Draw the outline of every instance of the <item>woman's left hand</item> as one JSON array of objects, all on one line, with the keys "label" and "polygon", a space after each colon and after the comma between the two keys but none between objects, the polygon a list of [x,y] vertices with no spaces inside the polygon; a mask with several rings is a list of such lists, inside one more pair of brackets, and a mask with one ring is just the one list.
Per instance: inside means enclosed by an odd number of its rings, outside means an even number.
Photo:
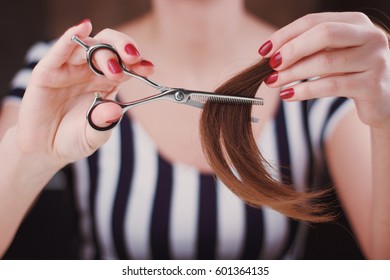
[{"label": "woman's left hand", "polygon": [[366,15],[356,12],[347,12],[343,13],[329,13],[311,14],[303,17],[286,26],[273,34],[259,49],[260,55],[270,58],[270,65],[275,70],[266,80],[266,84],[271,87],[281,87],[293,82],[313,78],[317,78],[283,89],[280,93],[281,98],[288,101],[294,101],[325,97],[338,96],[348,97],[354,100],[361,121],[370,126],[379,128],[389,126],[390,116],[390,58],[389,41],[384,31],[374,25]]}]

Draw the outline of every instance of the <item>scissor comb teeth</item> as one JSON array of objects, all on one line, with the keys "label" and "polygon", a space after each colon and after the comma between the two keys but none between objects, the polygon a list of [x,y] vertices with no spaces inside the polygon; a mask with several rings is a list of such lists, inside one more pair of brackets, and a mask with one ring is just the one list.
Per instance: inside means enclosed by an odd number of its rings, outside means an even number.
[{"label": "scissor comb teeth", "polygon": [[195,94],[191,94],[191,99],[194,100],[202,102],[210,102],[223,103],[238,104],[259,105],[263,105],[263,99],[257,98],[253,98],[234,96],[221,95],[213,94],[199,94],[193,93]]}]

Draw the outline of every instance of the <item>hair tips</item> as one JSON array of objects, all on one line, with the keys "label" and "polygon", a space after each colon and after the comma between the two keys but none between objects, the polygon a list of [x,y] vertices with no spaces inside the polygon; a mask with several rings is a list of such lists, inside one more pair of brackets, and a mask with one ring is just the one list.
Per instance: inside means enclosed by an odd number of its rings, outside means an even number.
[{"label": "hair tips", "polygon": [[[294,219],[316,222],[323,222],[332,220],[333,216],[328,210],[328,204],[321,202],[323,197],[330,193],[329,189],[310,192],[300,192],[290,185],[274,179],[269,173],[270,167],[258,149],[252,130],[251,117],[251,104],[236,104],[207,102],[200,119],[200,135],[204,154],[215,173],[224,183],[234,193],[246,203],[256,207],[266,206],[274,209]],[[223,84],[215,90],[215,94],[228,95],[236,95],[246,97],[254,97],[263,81],[274,70],[269,66],[268,59],[264,59],[246,69]]]}]

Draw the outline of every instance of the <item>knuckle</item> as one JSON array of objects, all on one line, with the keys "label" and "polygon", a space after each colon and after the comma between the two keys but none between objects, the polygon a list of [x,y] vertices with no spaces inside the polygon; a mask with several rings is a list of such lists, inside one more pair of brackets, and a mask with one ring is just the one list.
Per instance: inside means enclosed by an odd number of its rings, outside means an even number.
[{"label": "knuckle", "polygon": [[110,28],[106,28],[102,29],[99,33],[100,35],[104,35],[109,34],[113,32],[114,32],[114,30]]},{"label": "knuckle", "polygon": [[322,23],[319,25],[320,33],[321,33],[323,38],[325,38],[325,40],[331,40],[338,36],[339,32],[337,25],[329,22],[325,22],[327,23]]},{"label": "knuckle", "polygon": [[389,49],[390,45],[390,39],[383,30],[377,27],[375,27],[375,28],[370,34],[370,41],[374,43],[374,45],[380,47],[378,48],[383,48],[383,47],[387,50]]},{"label": "knuckle", "polygon": [[373,25],[372,24],[372,22],[368,16],[362,12],[352,12],[353,19],[358,23],[367,24]]},{"label": "knuckle", "polygon": [[379,71],[383,73],[387,73],[389,70],[390,65],[389,64],[388,56],[389,54],[387,50],[386,50],[382,52],[378,52],[376,55],[377,57],[375,60],[375,65]]},{"label": "knuckle", "polygon": [[286,81],[291,81],[293,77],[293,71],[290,66],[289,68],[285,69],[284,70],[279,72],[279,74],[280,78],[281,78]]},{"label": "knuckle", "polygon": [[[345,81],[345,90],[349,92],[359,92],[356,90],[362,88],[362,83],[360,79],[354,78],[350,78]],[[365,81],[365,84],[367,84],[367,81]]]},{"label": "knuckle", "polygon": [[313,91],[313,87],[309,85],[311,84],[305,83],[303,83],[299,88],[299,96],[304,100],[309,100],[314,98],[315,96],[314,92]]},{"label": "knuckle", "polygon": [[324,52],[323,54],[319,55],[318,61],[319,65],[325,68],[325,69],[329,69],[329,68],[333,67],[335,60],[334,55],[330,52]]},{"label": "knuckle", "polygon": [[304,23],[304,25],[308,26],[312,26],[316,24],[317,24],[318,20],[318,14],[312,13],[310,13],[302,17],[302,19]]},{"label": "knuckle", "polygon": [[103,29],[98,33],[94,36],[94,38],[100,40],[100,39],[104,39],[111,38],[117,31],[114,30],[110,28],[105,28]]},{"label": "knuckle", "polygon": [[295,46],[294,42],[292,42],[288,43],[288,44],[284,46],[283,55],[283,56],[288,57],[295,57],[296,50],[296,46]]},{"label": "knuckle", "polygon": [[329,79],[327,85],[328,91],[333,94],[334,94],[340,91],[340,84],[338,80],[336,79]]},{"label": "knuckle", "polygon": [[294,80],[294,74],[290,67],[288,68],[278,72],[278,78],[277,83],[285,84],[292,83]]},{"label": "knuckle", "polygon": [[383,76],[385,75],[379,74],[382,72],[371,71],[371,72],[369,76],[363,86],[366,87],[370,88],[370,92],[377,93],[379,93],[386,92],[387,86],[387,82],[385,77]]}]

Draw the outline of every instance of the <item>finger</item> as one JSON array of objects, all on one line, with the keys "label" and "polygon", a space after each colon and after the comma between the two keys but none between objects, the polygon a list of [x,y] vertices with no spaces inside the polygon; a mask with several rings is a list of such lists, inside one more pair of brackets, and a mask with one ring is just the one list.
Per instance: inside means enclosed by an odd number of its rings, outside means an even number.
[{"label": "finger", "polygon": [[106,76],[109,80],[119,81],[123,80],[124,76],[121,62],[121,58],[115,52],[107,48],[104,47],[95,49],[93,52],[90,52],[89,63],[91,63],[92,70],[96,73]]},{"label": "finger", "polygon": [[298,101],[329,97],[337,96],[339,97],[356,98],[365,94],[366,92],[367,84],[371,81],[362,73],[355,73],[351,74],[347,74],[336,76],[329,76],[297,84],[295,86],[284,89],[280,92],[280,97],[287,101]]},{"label": "finger", "polygon": [[130,65],[137,63],[141,60],[141,55],[138,49],[136,42],[131,38],[123,33],[110,29],[105,29],[98,34],[93,38],[103,43],[111,44],[116,50],[125,64]]},{"label": "finger", "polygon": [[322,23],[316,26],[285,44],[271,57],[270,62],[271,67],[279,70],[284,69],[303,58],[314,54],[320,51],[344,48],[360,47],[365,43],[368,37],[369,30],[363,27],[346,23],[340,23],[329,22],[325,23]]},{"label": "finger", "polygon": [[[120,120],[122,115],[122,111],[120,106],[114,103],[108,102],[109,103],[104,103],[96,107],[92,112],[91,119],[94,125],[101,128],[105,128]],[[102,145],[107,141],[111,134],[111,130],[103,131],[99,131],[94,128],[87,123],[86,131],[86,135],[89,146],[94,150],[98,148]]]},{"label": "finger", "polygon": [[109,49],[101,48],[93,52],[92,58],[93,65],[109,79],[117,81],[124,81],[130,77],[123,75],[122,65],[131,70],[134,65],[141,63],[141,57],[134,40],[122,33],[111,29],[105,29],[89,41],[93,41],[92,45],[100,43],[111,45],[116,51],[116,53]]},{"label": "finger", "polygon": [[107,127],[113,123],[117,122],[121,117],[122,115],[122,110],[120,106],[112,102],[106,102],[108,103],[103,103],[98,106],[96,106],[92,112],[91,119],[94,124],[98,127]]},{"label": "finger", "polygon": [[278,71],[274,71],[270,76],[266,78],[265,83],[270,87],[281,87],[296,81],[304,80],[319,76],[321,77],[338,75],[342,74],[362,72],[368,70],[371,66],[373,60],[370,55],[367,55],[365,51],[360,48],[354,49],[345,49],[330,51],[325,51],[319,52],[314,55],[307,57],[292,65],[286,69]]},{"label": "finger", "polygon": [[41,65],[49,69],[54,69],[59,67],[63,65],[72,56],[73,52],[78,46],[71,41],[71,37],[75,35],[79,36],[81,38],[85,38],[91,33],[92,29],[92,25],[90,20],[86,19],[79,24],[75,26],[70,28],[60,37],[49,51],[47,55],[41,60]]},{"label": "finger", "polygon": [[[106,77],[112,80],[120,82],[131,78],[131,75],[125,75],[123,71],[122,65],[121,65],[117,56],[113,52],[102,49],[97,51],[93,56],[94,64]],[[148,76],[152,74],[154,70],[154,64],[147,60],[142,59],[138,62],[129,66],[130,65],[125,65],[127,69],[139,75],[144,76]]]},{"label": "finger", "polygon": [[146,76],[150,76],[154,71],[154,64],[148,60],[143,59],[138,63],[132,66],[132,71],[133,71],[139,75],[146,77]]},{"label": "finger", "polygon": [[259,54],[265,57],[271,57],[282,46],[291,40],[302,34],[317,25],[326,22],[334,22],[354,24],[358,24],[360,25],[365,24],[372,26],[372,23],[367,16],[361,13],[355,12],[344,12],[340,13],[322,13],[310,14],[300,18],[280,29],[273,34],[271,36],[259,49]]}]

